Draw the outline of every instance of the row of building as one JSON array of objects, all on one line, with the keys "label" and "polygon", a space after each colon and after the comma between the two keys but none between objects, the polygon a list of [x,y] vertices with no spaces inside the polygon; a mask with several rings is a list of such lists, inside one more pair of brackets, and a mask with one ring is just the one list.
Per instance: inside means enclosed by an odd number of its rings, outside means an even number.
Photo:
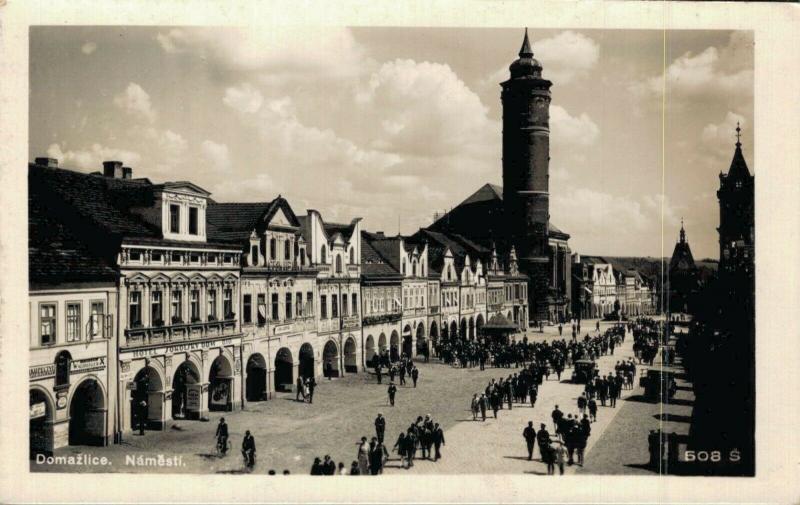
[{"label": "row of building", "polygon": [[282,196],[262,203],[223,203],[214,201],[206,190],[186,180],[156,184],[116,162],[105,162],[103,172],[88,174],[59,168],[56,160],[41,158],[29,166],[30,380],[31,449],[48,451],[69,444],[103,444],[133,430],[142,415],[151,429],[163,429],[171,419],[200,419],[210,410],[234,410],[249,402],[266,400],[277,391],[290,390],[298,377],[357,373],[369,365],[377,353],[427,355],[439,338],[476,338],[488,318],[501,315],[524,330],[528,322],[527,279],[518,272],[513,251],[507,259],[444,234],[424,231],[408,238],[364,231],[358,218],[346,224],[328,223],[316,209],[299,216]]}]

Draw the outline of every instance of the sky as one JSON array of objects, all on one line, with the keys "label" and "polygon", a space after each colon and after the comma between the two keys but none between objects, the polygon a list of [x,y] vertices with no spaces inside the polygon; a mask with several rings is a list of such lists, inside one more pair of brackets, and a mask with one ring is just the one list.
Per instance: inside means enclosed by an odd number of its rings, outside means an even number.
[{"label": "sky", "polygon": [[[30,159],[43,155],[58,158],[61,167],[88,172],[100,170],[104,160],[118,160],[154,182],[190,180],[211,192],[216,201],[268,201],[282,194],[299,215],[316,208],[326,221],[345,222],[360,216],[367,230],[409,234],[432,222],[434,213],[454,207],[487,182],[502,184],[500,83],[508,78],[508,67],[517,57],[525,28],[370,28],[294,27],[290,29],[183,27],[33,27],[30,34]],[[718,257],[718,173],[728,171],[734,148],[736,123],[741,123],[744,156],[753,171],[753,35],[746,31],[698,31],[530,29],[532,48],[552,86],[550,186],[551,222],[571,235],[570,248],[581,254],[628,256],[670,256],[683,218],[695,259]]]}]

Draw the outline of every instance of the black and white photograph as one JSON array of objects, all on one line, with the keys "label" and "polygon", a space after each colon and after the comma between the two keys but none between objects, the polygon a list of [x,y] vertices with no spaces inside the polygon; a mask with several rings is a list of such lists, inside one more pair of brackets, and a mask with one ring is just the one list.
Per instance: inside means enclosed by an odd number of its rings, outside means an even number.
[{"label": "black and white photograph", "polygon": [[[760,129],[773,127],[758,109],[757,29],[545,26],[531,16],[509,17],[505,23],[482,26],[386,23],[215,26],[193,22],[31,24],[27,30],[27,164],[10,168],[28,194],[19,218],[27,242],[20,305],[29,401],[27,453],[22,471],[43,479],[65,474],[212,476],[232,484],[241,478],[272,482],[303,476],[411,477],[519,476],[532,487],[568,488],[580,477],[669,478],[689,487],[688,477],[729,477],[734,483],[765,477],[759,409],[781,407],[763,404],[761,348],[785,337],[761,331],[762,278],[760,213],[774,202],[755,198],[762,179],[791,167],[765,167],[756,155]],[[783,363],[770,362],[769,388],[786,388],[789,422],[798,415],[792,382],[775,383],[774,368],[797,367],[788,354]],[[377,484],[348,479],[338,482],[352,490]]]}]

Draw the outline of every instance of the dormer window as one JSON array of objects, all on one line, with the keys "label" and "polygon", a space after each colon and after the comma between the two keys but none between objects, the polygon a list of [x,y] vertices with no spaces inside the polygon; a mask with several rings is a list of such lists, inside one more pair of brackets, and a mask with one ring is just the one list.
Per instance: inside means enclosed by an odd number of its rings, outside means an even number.
[{"label": "dormer window", "polygon": [[322,244],[320,255],[320,262],[324,264],[327,263],[327,253],[326,246]]},{"label": "dormer window", "polygon": [[257,265],[258,261],[258,246],[256,245],[252,245],[251,248],[251,265]]},{"label": "dormer window", "polygon": [[354,249],[352,248],[350,248],[349,253],[349,264],[354,265],[355,263]]},{"label": "dormer window", "polygon": [[288,260],[287,261],[291,259],[291,246],[290,242],[287,238],[284,242],[284,260]]},{"label": "dormer window", "polygon": [[130,256],[130,260],[133,261],[140,261],[141,259],[141,252],[139,251],[131,251]]},{"label": "dormer window", "polygon": [[169,207],[170,221],[170,233],[180,233],[180,206],[172,203]]},{"label": "dormer window", "polygon": [[277,242],[275,238],[274,237],[270,239],[270,259],[274,261],[277,257]]},{"label": "dormer window", "polygon": [[190,235],[198,235],[199,231],[198,230],[198,219],[199,211],[197,207],[189,207],[189,229],[188,231]]},{"label": "dormer window", "polygon": [[303,266],[305,265],[305,249],[300,249],[300,265]]},{"label": "dormer window", "polygon": [[342,259],[341,255],[336,255],[336,273],[342,273]]}]

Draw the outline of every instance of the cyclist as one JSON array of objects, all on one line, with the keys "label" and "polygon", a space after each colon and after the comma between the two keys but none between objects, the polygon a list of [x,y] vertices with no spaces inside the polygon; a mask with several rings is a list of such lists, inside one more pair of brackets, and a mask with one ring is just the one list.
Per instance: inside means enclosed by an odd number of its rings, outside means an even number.
[{"label": "cyclist", "polygon": [[254,438],[251,434],[247,429],[242,443],[242,452],[245,462],[246,468],[252,468],[255,463],[255,456],[256,448]]},{"label": "cyclist", "polygon": [[228,430],[228,426],[225,421],[224,417],[221,417],[219,423],[216,430],[215,434],[217,441],[217,448],[224,456],[227,452],[227,443],[229,435]]}]

